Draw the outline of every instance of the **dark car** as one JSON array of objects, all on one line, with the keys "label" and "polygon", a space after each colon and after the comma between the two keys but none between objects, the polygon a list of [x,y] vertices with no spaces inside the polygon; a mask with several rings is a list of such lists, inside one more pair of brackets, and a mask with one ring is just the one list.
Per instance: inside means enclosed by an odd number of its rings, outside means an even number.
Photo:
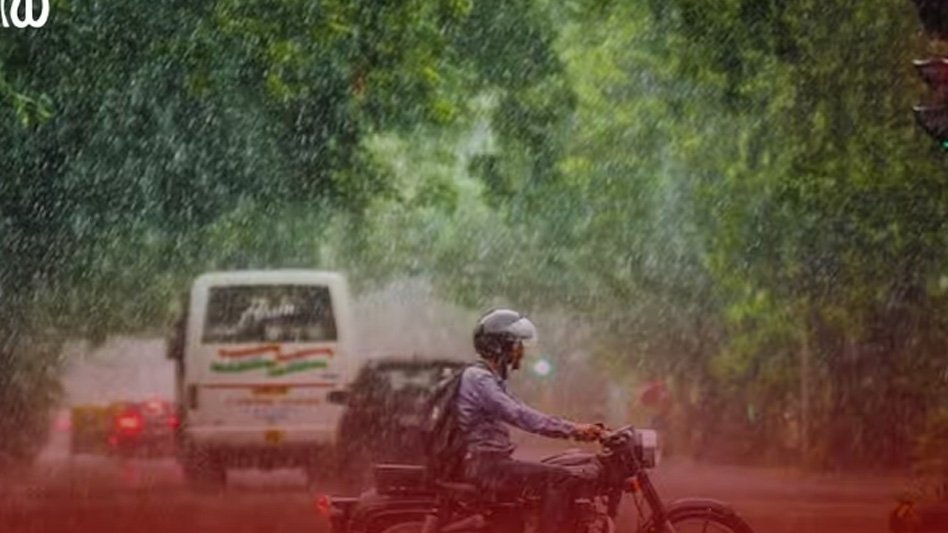
[{"label": "dark car", "polygon": [[340,465],[349,479],[363,479],[372,464],[381,462],[420,463],[424,461],[421,437],[421,428],[424,406],[435,386],[454,371],[466,365],[462,360],[439,359],[388,358],[371,361],[364,366],[351,386],[346,409],[339,425]]},{"label": "dark car", "polygon": [[173,455],[175,445],[175,432],[178,422],[173,406],[169,402],[158,400],[151,400],[142,402],[124,402],[115,404],[111,410],[113,414],[111,418],[107,438],[109,451],[118,455],[125,456],[159,457]]}]

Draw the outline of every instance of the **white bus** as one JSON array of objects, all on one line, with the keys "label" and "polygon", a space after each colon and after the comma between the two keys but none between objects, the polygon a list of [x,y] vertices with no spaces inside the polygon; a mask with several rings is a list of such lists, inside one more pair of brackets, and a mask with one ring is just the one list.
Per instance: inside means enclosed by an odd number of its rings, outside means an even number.
[{"label": "white bus", "polygon": [[225,483],[227,468],[244,467],[267,468],[301,466],[312,478],[328,467],[345,398],[345,390],[357,368],[351,348],[353,329],[346,279],[339,273],[303,270],[214,272],[205,274],[195,279],[183,314],[169,347],[169,355],[177,364],[176,381],[179,416],[178,457],[189,481]]}]

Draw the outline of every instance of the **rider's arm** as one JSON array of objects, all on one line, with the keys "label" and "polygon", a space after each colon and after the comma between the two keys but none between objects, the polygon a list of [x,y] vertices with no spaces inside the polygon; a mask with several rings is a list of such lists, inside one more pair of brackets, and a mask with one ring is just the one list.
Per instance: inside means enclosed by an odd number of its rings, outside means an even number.
[{"label": "rider's arm", "polygon": [[480,397],[483,406],[489,414],[497,417],[505,422],[528,432],[550,437],[563,438],[569,438],[574,432],[575,428],[574,424],[554,416],[548,415],[530,407],[514,398],[503,389],[495,377],[487,371],[474,371],[471,376],[473,384]]}]

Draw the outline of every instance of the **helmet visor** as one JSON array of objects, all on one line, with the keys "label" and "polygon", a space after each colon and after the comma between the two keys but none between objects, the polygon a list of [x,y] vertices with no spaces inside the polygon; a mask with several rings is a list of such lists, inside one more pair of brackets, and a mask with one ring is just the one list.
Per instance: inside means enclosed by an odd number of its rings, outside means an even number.
[{"label": "helmet visor", "polygon": [[537,331],[533,323],[525,317],[522,317],[506,328],[507,332],[508,332],[522,342],[525,347],[535,346],[538,342],[538,336]]}]

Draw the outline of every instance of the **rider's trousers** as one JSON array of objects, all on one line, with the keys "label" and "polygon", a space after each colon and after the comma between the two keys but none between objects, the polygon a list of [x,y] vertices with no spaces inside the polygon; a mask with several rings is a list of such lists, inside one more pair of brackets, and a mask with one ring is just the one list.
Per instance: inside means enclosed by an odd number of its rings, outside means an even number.
[{"label": "rider's trousers", "polygon": [[539,533],[560,533],[565,531],[576,489],[582,480],[574,476],[566,468],[559,466],[513,459],[505,454],[476,454],[467,458],[465,462],[465,476],[468,481],[482,488],[496,493],[517,495],[527,493],[539,495],[542,499],[539,521]]}]

